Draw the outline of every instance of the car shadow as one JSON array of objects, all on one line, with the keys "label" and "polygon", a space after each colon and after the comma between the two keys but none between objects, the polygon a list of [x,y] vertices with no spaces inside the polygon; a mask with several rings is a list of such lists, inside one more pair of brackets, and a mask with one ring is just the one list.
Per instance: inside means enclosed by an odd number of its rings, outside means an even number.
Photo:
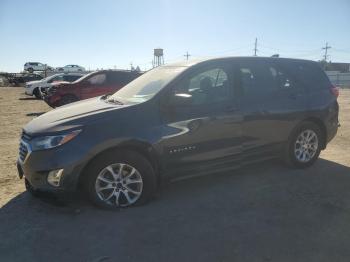
[{"label": "car shadow", "polygon": [[22,98],[18,98],[18,100],[41,100],[39,98],[33,97],[20,97]]},{"label": "car shadow", "polygon": [[320,158],[313,167],[306,169],[290,169],[274,161],[270,161],[234,171],[180,181],[163,187],[161,191],[154,200],[143,206],[115,211],[102,210],[92,206],[79,194],[75,201],[59,204],[52,199],[37,199],[24,192],[11,200],[0,209],[0,261],[35,261],[39,260],[62,261],[244,261],[335,261],[333,255],[337,254],[337,261],[347,260],[350,255],[349,245],[350,241],[350,167]]},{"label": "car shadow", "polygon": [[28,116],[35,116],[36,117],[41,115],[47,112],[35,112],[33,113],[29,113],[25,115]]}]

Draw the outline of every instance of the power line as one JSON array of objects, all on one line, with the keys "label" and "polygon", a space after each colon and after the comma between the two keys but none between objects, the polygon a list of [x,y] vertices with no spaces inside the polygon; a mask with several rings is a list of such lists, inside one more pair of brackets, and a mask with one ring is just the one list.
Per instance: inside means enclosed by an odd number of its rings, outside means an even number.
[{"label": "power line", "polygon": [[324,59],[324,61],[327,61],[328,56],[327,52],[328,54],[328,49],[329,49],[332,47],[328,45],[328,42],[326,42],[326,46],[321,49],[325,50]]}]

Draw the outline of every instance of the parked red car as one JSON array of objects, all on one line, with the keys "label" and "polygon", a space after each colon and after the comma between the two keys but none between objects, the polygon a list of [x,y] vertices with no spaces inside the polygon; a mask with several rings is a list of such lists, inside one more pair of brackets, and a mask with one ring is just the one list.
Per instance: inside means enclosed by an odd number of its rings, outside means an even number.
[{"label": "parked red car", "polygon": [[84,76],[74,82],[70,83],[59,83],[55,85],[48,89],[44,95],[44,100],[49,106],[53,107],[57,107],[80,100],[86,99],[111,93],[115,92],[128,83],[135,79],[143,73],[135,71],[117,70],[102,70],[100,71],[94,72]]}]

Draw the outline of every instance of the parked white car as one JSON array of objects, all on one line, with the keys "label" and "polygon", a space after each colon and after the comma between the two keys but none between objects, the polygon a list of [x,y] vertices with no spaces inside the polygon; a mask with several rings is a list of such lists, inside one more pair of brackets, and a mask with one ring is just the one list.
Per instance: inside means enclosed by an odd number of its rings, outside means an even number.
[{"label": "parked white car", "polygon": [[60,67],[56,68],[56,70],[62,72],[60,71],[65,72],[81,72],[85,71],[85,68],[81,66],[77,65],[67,65],[63,67]]},{"label": "parked white car", "polygon": [[59,82],[72,82],[78,79],[84,75],[80,73],[60,73],[48,77],[38,81],[31,81],[26,83],[25,88],[25,94],[31,96],[35,95],[34,96],[38,98],[41,98],[41,94],[40,89],[45,88],[47,88],[53,85],[54,83]]},{"label": "parked white car", "polygon": [[29,72],[32,73],[35,71],[42,71],[49,70],[53,70],[53,68],[44,64],[37,62],[26,62],[24,65],[24,70]]}]

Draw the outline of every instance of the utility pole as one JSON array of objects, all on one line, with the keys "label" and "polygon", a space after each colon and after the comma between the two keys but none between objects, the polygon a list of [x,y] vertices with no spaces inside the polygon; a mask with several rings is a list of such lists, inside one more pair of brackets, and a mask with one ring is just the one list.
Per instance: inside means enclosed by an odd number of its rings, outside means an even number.
[{"label": "utility pole", "polygon": [[188,52],[187,50],[185,55],[184,55],[186,58],[187,61],[191,55],[188,53]]},{"label": "utility pole", "polygon": [[254,56],[257,56],[257,50],[258,52],[257,45],[257,38],[255,38],[254,51]]},{"label": "utility pole", "polygon": [[326,46],[321,49],[325,50],[324,59],[324,61],[327,61],[328,55],[328,49],[329,49],[332,47],[328,45],[328,42],[326,42]]}]

